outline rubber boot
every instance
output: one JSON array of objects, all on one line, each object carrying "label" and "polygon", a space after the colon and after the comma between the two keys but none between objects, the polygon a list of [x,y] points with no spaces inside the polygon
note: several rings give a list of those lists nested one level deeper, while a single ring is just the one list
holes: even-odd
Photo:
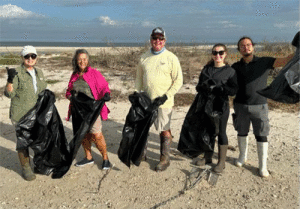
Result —
[{"label": "rubber boot", "polygon": [[95,133],[93,134],[93,138],[92,138],[97,148],[100,152],[103,158],[103,162],[104,160],[108,160],[107,149],[107,148],[104,136],[103,136],[102,132],[98,132],[100,133]]},{"label": "rubber boot", "polygon": [[93,158],[91,152],[91,142],[93,135],[91,133],[87,133],[85,136],[85,137],[82,142],[82,144],[86,157],[86,159],[91,160]]},{"label": "rubber boot", "polygon": [[155,169],[157,172],[166,170],[169,166],[170,164],[170,148],[172,141],[172,136],[170,132],[171,131],[163,131],[160,135],[160,140],[161,144],[160,149],[161,157],[160,155],[160,160],[159,164],[155,167]]},{"label": "rubber boot", "polygon": [[262,177],[268,177],[269,175],[269,173],[267,169],[267,165],[268,151],[268,142],[257,142],[258,159],[259,161],[259,175]]},{"label": "rubber boot", "polygon": [[208,152],[205,152],[204,156],[203,158],[196,161],[195,164],[195,165],[199,166],[203,166],[207,164],[212,164],[212,159],[214,152],[212,151]]},{"label": "rubber boot", "polygon": [[238,140],[239,152],[240,152],[239,154],[239,158],[235,161],[235,165],[238,167],[242,167],[243,165],[247,160],[248,144],[248,137],[246,136],[238,136]]},{"label": "rubber boot", "polygon": [[30,164],[30,160],[29,153],[28,149],[23,149],[25,150],[19,150],[18,153],[19,158],[22,169],[22,176],[25,180],[30,181],[31,181],[37,178],[36,177],[31,168]]},{"label": "rubber boot", "polygon": [[228,145],[219,145],[218,148],[219,149],[218,152],[218,163],[216,167],[214,167],[214,172],[218,173],[222,173],[225,168],[226,155],[227,153]]}]

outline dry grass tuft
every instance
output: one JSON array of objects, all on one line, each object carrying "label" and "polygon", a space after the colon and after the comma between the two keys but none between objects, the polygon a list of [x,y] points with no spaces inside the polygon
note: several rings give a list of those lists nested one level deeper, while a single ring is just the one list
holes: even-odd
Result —
[{"label": "dry grass tuft", "polygon": [[130,93],[128,93],[122,94],[121,91],[113,89],[110,89],[111,93],[111,102],[126,101],[128,101],[128,96],[129,98]]},{"label": "dry grass tuft", "polygon": [[195,98],[195,94],[189,93],[179,93],[175,95],[174,102],[175,104],[174,105],[175,107],[184,106],[190,106],[194,100]]},{"label": "dry grass tuft", "polygon": [[0,69],[0,78],[6,78],[7,76],[7,71],[4,67],[3,69]]},{"label": "dry grass tuft", "polygon": [[[118,53],[108,53],[104,50],[100,50],[98,54],[90,56],[90,62],[92,67],[102,68],[101,72],[106,74],[107,80],[109,81],[111,77],[122,76],[122,80],[125,83],[135,78],[135,72],[140,57],[146,50],[150,50],[148,44],[143,47],[137,47],[137,50],[126,50],[115,47],[112,44],[112,50]],[[196,85],[199,76],[203,67],[211,58],[211,49],[201,49],[196,46],[192,47],[178,46],[166,47],[177,56],[181,64],[183,74],[184,84],[191,84]],[[256,56],[264,56],[279,57],[286,56],[294,51],[293,47],[288,43],[272,43],[264,42],[259,44],[260,48],[257,47]],[[40,58],[38,62],[38,66],[47,65],[54,69],[71,69],[71,62],[73,55],[72,53],[62,53],[57,57]],[[180,106],[191,105],[194,99],[195,95],[191,93],[183,93],[181,94],[176,94],[175,99],[175,106]],[[270,109],[281,109],[288,112],[295,112],[299,111],[298,105],[283,104],[269,100],[269,105]],[[122,93],[121,91],[112,89],[112,101],[128,101],[129,93]],[[241,59],[240,54],[236,51],[230,49],[229,53],[226,60],[231,64]],[[271,72],[268,81],[269,85],[276,76],[277,76],[280,69],[276,69]],[[20,59],[19,55],[3,54],[0,59],[9,58],[12,60]],[[6,75],[6,69],[0,69],[0,78],[4,78]],[[64,98],[64,94],[57,94],[57,99]],[[55,80],[48,80],[48,82],[58,82]],[[230,98],[230,104],[232,108],[232,98]]]}]

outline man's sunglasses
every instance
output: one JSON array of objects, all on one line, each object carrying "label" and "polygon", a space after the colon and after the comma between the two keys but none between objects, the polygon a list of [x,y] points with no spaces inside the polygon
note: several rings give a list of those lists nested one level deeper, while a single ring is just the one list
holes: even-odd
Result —
[{"label": "man's sunglasses", "polygon": [[25,59],[29,59],[31,56],[32,59],[36,59],[37,57],[37,55],[35,54],[28,54],[24,56]]},{"label": "man's sunglasses", "polygon": [[160,36],[156,37],[158,36],[154,36],[153,38],[152,36],[152,40],[157,40],[157,39],[161,40],[165,40],[165,38]]},{"label": "man's sunglasses", "polygon": [[225,51],[212,51],[212,53],[215,57],[218,53],[220,55],[224,55]]}]

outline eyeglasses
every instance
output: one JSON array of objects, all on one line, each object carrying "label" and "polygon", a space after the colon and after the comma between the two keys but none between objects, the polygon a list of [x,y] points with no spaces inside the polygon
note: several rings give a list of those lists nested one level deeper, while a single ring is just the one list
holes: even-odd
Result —
[{"label": "eyeglasses", "polygon": [[165,38],[160,36],[156,37],[155,35],[153,38],[152,36],[152,40],[157,40],[157,39],[161,40],[165,40]]},{"label": "eyeglasses", "polygon": [[25,59],[29,59],[31,56],[32,59],[36,59],[37,57],[37,55],[35,54],[28,54],[24,56]]},{"label": "eyeglasses", "polygon": [[220,55],[224,55],[225,51],[212,51],[212,53],[215,57],[218,53]]}]

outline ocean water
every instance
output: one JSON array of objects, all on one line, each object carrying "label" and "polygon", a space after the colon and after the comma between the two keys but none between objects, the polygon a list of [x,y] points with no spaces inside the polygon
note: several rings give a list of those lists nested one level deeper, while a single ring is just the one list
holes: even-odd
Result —
[{"label": "ocean water", "polygon": [[[0,42],[0,46],[6,46],[10,47],[15,46],[22,46],[29,45],[43,47],[141,47],[146,45],[146,43],[116,43],[86,42],[29,42],[31,41],[25,42],[16,42],[13,41],[9,42]],[[169,46],[189,46],[210,45],[214,45],[209,43],[202,44],[204,43],[181,43],[167,42],[168,47]],[[227,43],[230,44],[230,45],[235,43]]]}]

